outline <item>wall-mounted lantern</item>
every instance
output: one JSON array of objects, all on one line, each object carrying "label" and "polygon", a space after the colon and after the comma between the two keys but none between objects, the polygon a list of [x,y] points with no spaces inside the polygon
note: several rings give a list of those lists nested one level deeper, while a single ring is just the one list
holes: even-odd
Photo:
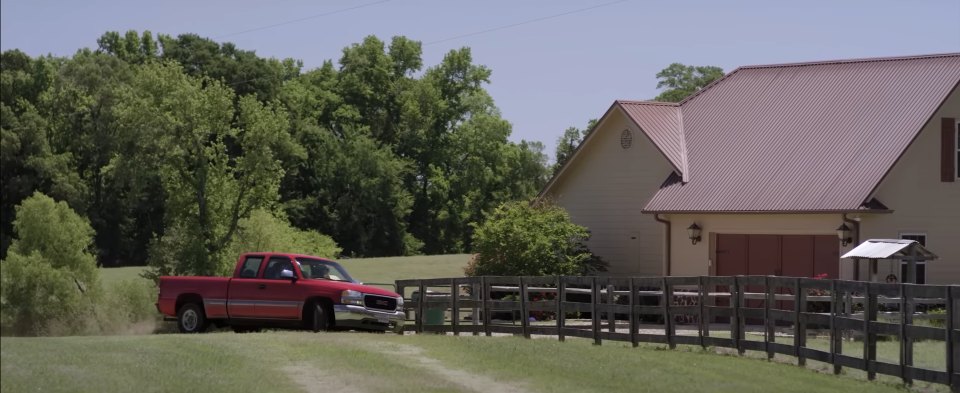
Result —
[{"label": "wall-mounted lantern", "polygon": [[837,229],[837,236],[841,243],[841,246],[846,246],[852,242],[851,229],[844,223],[839,227]]},{"label": "wall-mounted lantern", "polygon": [[701,239],[701,228],[695,222],[687,228],[689,238],[694,245],[698,243]]}]

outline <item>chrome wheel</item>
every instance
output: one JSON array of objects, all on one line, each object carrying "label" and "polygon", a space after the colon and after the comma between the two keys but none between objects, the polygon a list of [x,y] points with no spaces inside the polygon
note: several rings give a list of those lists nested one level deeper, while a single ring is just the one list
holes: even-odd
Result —
[{"label": "chrome wheel", "polygon": [[198,324],[198,316],[195,310],[189,309],[183,312],[181,320],[182,328],[187,331],[196,331]]},{"label": "chrome wheel", "polygon": [[178,328],[181,333],[200,333],[206,330],[208,323],[202,307],[195,303],[188,303],[181,307],[178,312]]}]

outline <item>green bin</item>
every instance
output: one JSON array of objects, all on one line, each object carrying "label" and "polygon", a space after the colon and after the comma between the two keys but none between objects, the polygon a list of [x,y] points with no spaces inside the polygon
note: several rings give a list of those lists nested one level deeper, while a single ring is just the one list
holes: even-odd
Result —
[{"label": "green bin", "polygon": [[[441,307],[424,305],[423,315],[423,320],[424,325],[443,325],[445,318],[445,308]],[[412,299],[415,304],[419,301],[419,291],[414,291],[412,295]],[[436,294],[432,291],[427,291],[426,295],[429,299],[430,296]]]}]

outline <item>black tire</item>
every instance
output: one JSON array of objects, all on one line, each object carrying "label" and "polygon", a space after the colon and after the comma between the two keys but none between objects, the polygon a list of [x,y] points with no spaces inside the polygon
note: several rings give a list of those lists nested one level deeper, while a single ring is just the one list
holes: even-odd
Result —
[{"label": "black tire", "polygon": [[313,303],[311,311],[309,314],[309,319],[307,325],[313,332],[329,331],[331,327],[331,319],[332,315],[330,309],[323,303],[318,301]]},{"label": "black tire", "polygon": [[203,308],[195,303],[187,303],[178,310],[178,319],[177,317],[178,328],[181,333],[202,333],[207,329],[208,323]]}]

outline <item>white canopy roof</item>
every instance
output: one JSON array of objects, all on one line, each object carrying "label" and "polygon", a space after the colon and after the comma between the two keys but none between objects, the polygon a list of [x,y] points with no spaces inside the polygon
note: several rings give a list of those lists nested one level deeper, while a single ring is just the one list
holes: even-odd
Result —
[{"label": "white canopy roof", "polygon": [[937,256],[925,248],[916,241],[912,240],[896,239],[868,239],[842,256],[841,258],[883,259],[909,259],[914,251],[917,257],[925,260],[936,259]]}]

